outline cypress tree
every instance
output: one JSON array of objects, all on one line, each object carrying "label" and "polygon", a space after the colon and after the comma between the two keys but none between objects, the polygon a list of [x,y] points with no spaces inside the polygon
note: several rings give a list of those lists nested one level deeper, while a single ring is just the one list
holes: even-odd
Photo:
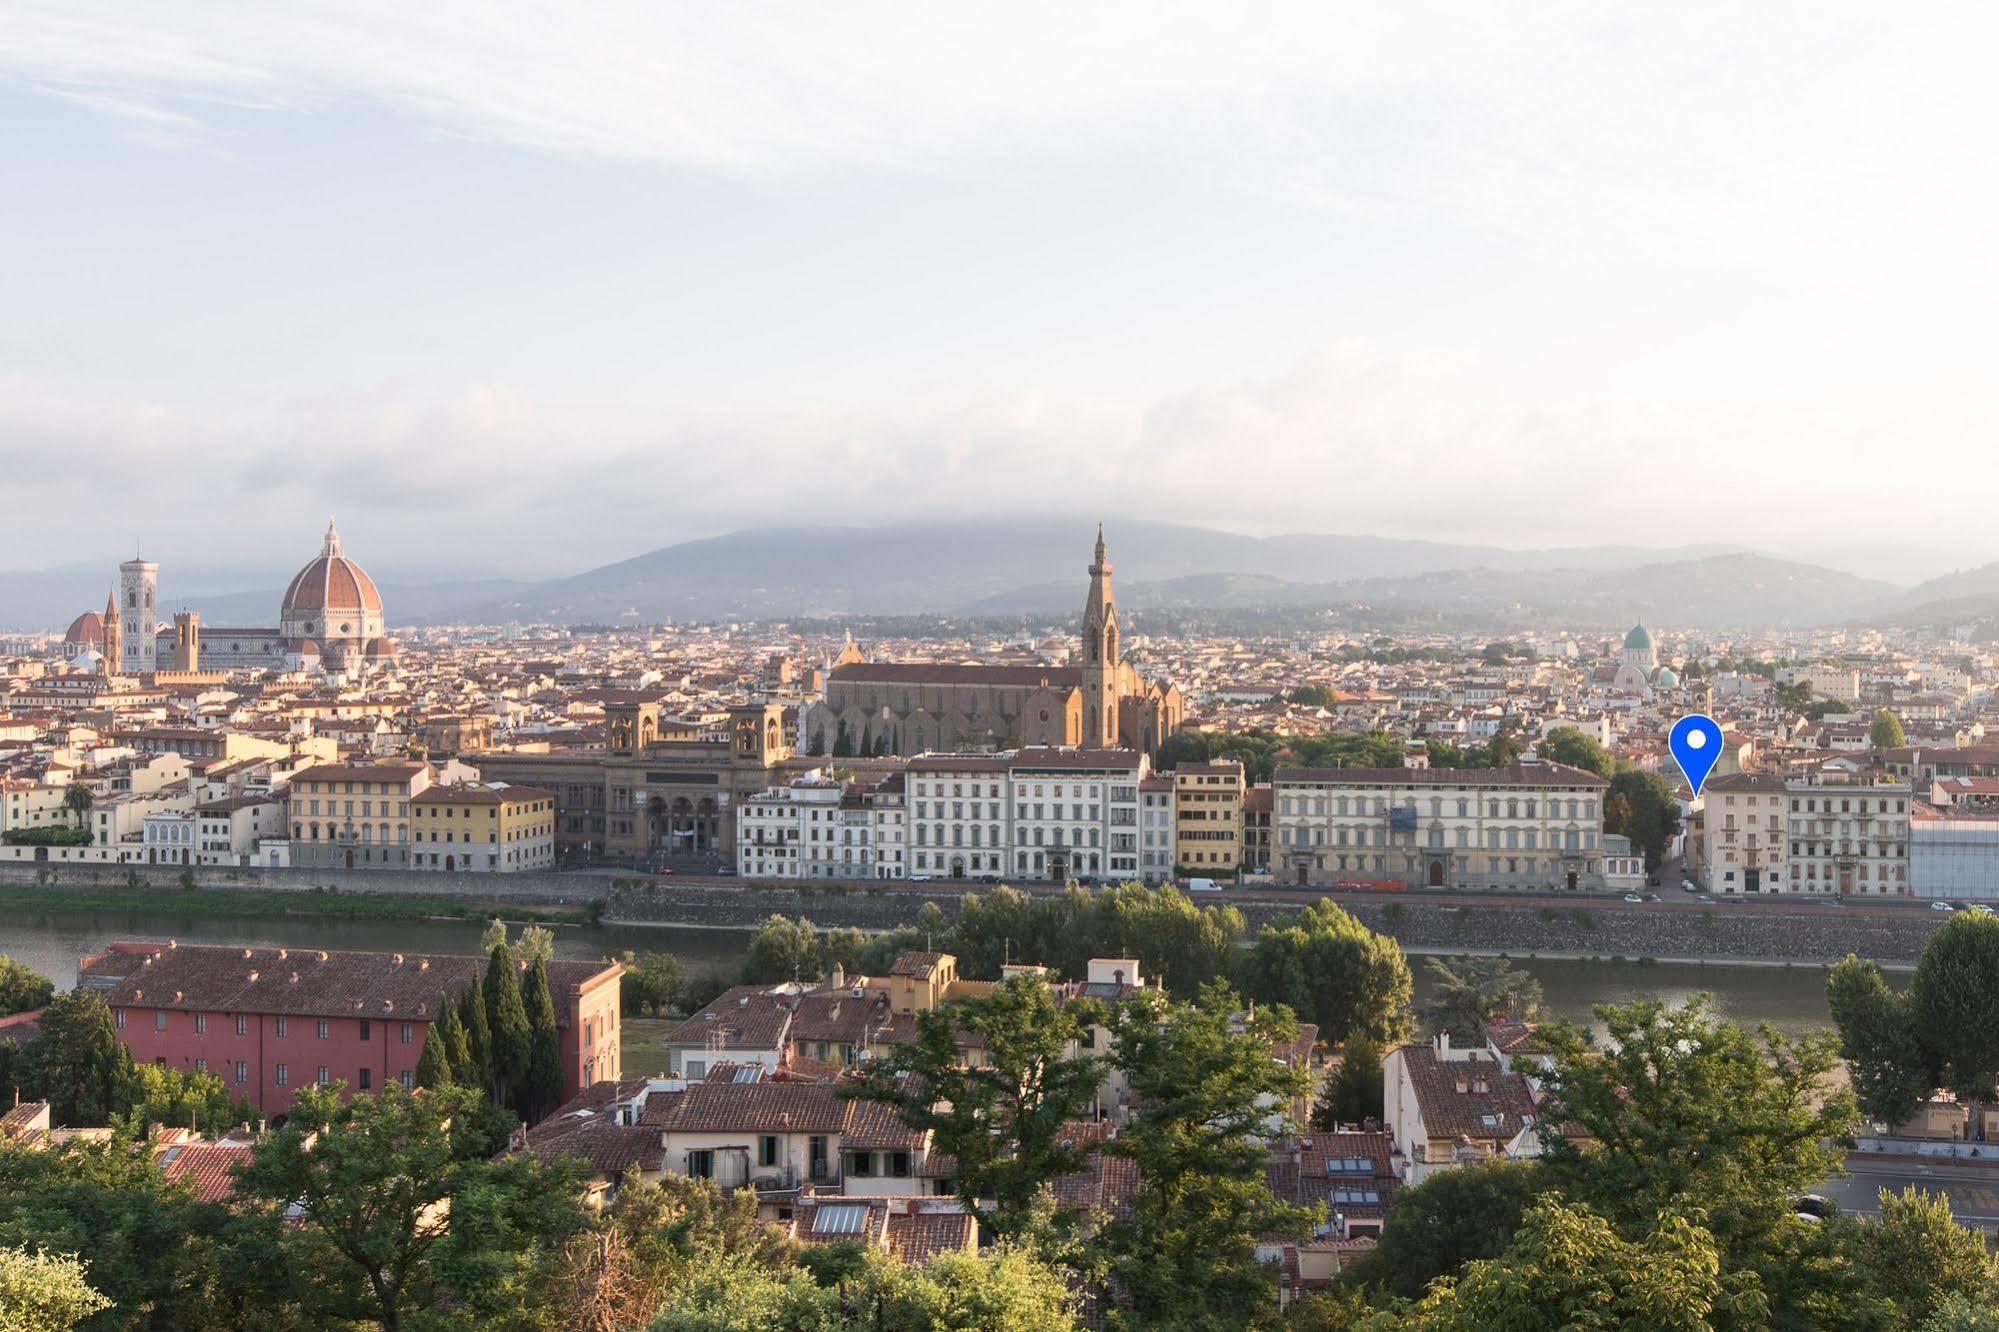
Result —
[{"label": "cypress tree", "polygon": [[531,1122],[555,1108],[561,1101],[564,1082],[555,1012],[544,962],[538,957],[529,968],[523,990],[523,1000],[529,1018],[532,1042],[526,1096],[531,1113],[523,1116]]},{"label": "cypress tree", "polygon": [[466,1035],[467,1059],[462,1064],[454,1061],[453,1069],[464,1085],[482,1089],[488,1088],[492,1081],[492,1039],[485,999],[481,985],[475,981],[460,998],[457,1010]]},{"label": "cypress tree", "polygon": [[[414,1072],[414,1083],[416,1087],[434,1090],[451,1085],[453,1078],[449,1062],[449,1039],[440,1022],[428,1028],[422,1053]],[[446,1006],[447,1019],[455,1017],[455,1008]]]},{"label": "cypress tree", "polygon": [[516,965],[505,946],[496,946],[492,951],[484,984],[486,1009],[491,1038],[490,1053],[492,1091],[495,1101],[519,1110],[523,1103],[531,1057],[532,1035],[521,992]]},{"label": "cypress tree", "polygon": [[443,1056],[457,1085],[476,1086],[469,1075],[475,1071],[469,1043],[469,1035],[456,1006],[446,1004],[444,1014],[434,1031],[444,1040]]}]

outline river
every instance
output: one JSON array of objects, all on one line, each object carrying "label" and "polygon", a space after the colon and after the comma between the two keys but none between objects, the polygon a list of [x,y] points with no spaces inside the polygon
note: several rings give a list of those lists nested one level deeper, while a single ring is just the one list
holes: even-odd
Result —
[{"label": "river", "polygon": [[[11,910],[0,913],[0,950],[67,987],[74,984],[78,959],[116,939],[176,940],[188,943],[470,954],[477,952],[481,925],[454,921],[393,921],[279,917],[218,919],[181,916],[171,911],[87,912]],[[1805,968],[1604,963],[1535,959],[1516,964],[1541,980],[1548,1009],[1558,1015],[1587,1020],[1592,1004],[1653,996],[1675,1001],[1697,991],[1711,991],[1721,1014],[1746,1025],[1766,1020],[1785,1032],[1829,1025],[1822,971]],[[557,956],[595,959],[628,950],[671,952],[691,969],[735,965],[748,932],[630,925],[554,926]],[[1419,1001],[1427,987],[1424,961],[1411,957]]]}]

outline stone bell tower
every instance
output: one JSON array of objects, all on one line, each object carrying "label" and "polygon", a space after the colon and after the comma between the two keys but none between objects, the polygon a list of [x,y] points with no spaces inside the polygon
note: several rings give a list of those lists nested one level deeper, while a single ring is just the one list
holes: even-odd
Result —
[{"label": "stone bell tower", "polygon": [[1082,627],[1083,746],[1093,748],[1116,747],[1119,735],[1118,696],[1119,629],[1112,589],[1111,568],[1101,524],[1097,536]]}]

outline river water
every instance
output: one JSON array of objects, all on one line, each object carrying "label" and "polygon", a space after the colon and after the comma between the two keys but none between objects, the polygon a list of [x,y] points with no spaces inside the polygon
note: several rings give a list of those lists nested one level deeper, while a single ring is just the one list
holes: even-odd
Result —
[{"label": "river water", "polygon": [[[180,916],[171,911],[78,912],[17,910],[0,911],[0,951],[53,978],[61,989],[74,984],[78,959],[116,939],[176,940],[187,943],[465,954],[477,953],[482,926],[473,922],[352,920],[320,918],[218,919]],[[1588,1020],[1592,1004],[1654,997],[1677,1001],[1696,991],[1710,991],[1721,1014],[1745,1025],[1765,1021],[1788,1032],[1829,1025],[1822,970],[1803,968],[1603,963],[1537,959],[1516,963],[1541,980],[1548,1009],[1554,1014]],[[749,936],[744,931],[613,925],[554,927],[557,956],[584,959],[607,957],[626,950],[670,952],[691,969],[735,965]],[[1419,1000],[1427,989],[1424,959],[1411,957]]]}]

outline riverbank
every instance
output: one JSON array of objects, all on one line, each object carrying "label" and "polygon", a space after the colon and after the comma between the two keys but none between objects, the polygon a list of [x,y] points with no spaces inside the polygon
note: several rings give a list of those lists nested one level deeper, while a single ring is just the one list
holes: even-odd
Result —
[{"label": "riverbank", "polygon": [[552,907],[496,899],[456,898],[308,891],[276,891],[246,888],[131,886],[18,885],[0,883],[0,912],[37,911],[94,912],[162,911],[187,919],[251,919],[290,918],[391,921],[444,920],[485,922],[496,916],[517,923],[588,925],[597,923],[598,906]]}]

